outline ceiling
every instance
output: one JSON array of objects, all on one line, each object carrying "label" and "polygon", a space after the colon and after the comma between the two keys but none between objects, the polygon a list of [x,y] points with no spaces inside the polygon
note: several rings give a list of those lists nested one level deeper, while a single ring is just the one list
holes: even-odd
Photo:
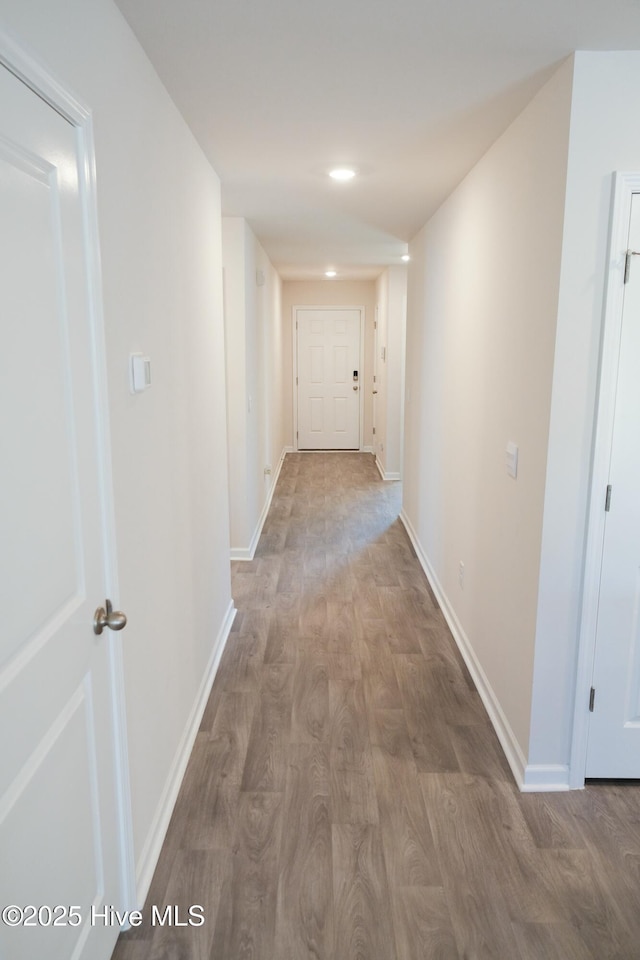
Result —
[{"label": "ceiling", "polygon": [[[343,277],[372,277],[386,265],[399,263],[408,242],[557,67],[574,50],[640,50],[640,1],[632,0],[332,0],[116,0],[222,181],[223,214],[246,218],[284,279],[319,277],[331,266]],[[326,171],[337,164],[356,166],[359,176],[348,184],[335,184]]]}]

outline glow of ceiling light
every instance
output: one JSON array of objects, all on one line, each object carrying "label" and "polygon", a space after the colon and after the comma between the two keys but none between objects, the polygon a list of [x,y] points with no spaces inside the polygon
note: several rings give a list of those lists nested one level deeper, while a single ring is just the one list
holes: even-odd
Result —
[{"label": "glow of ceiling light", "polygon": [[329,270],[325,272],[325,276],[329,278],[333,278],[337,275],[337,271],[333,270]]},{"label": "glow of ceiling light", "polygon": [[356,170],[349,168],[336,168],[329,171],[329,176],[336,181],[342,182],[346,182],[354,178],[356,174]]},{"label": "glow of ceiling light", "polygon": [[405,254],[400,258],[405,262],[411,261],[410,260],[410,256],[409,254]]}]

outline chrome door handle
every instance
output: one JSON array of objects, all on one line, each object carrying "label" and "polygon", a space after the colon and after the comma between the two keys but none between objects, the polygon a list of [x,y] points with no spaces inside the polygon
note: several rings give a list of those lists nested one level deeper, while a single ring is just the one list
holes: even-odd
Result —
[{"label": "chrome door handle", "polygon": [[353,386],[353,391],[358,391],[358,386],[356,385]]},{"label": "chrome door handle", "polygon": [[95,635],[101,635],[105,626],[112,630],[118,631],[124,628],[127,623],[127,618],[125,614],[119,611],[113,611],[111,601],[107,599],[105,602],[106,609],[102,607],[97,608],[94,615],[93,628]]}]

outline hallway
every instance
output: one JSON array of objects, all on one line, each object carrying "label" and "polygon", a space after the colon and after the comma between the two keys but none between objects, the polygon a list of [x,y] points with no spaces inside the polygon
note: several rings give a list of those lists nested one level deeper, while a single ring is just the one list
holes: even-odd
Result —
[{"label": "hallway", "polygon": [[399,484],[383,484],[369,454],[287,454],[254,561],[234,564],[233,595],[238,611],[204,716],[148,898],[148,906],[203,904],[206,923],[199,927],[153,927],[149,921],[120,937],[113,960],[300,960],[309,957],[331,960],[592,960],[637,958],[640,935],[640,792],[635,785],[598,785],[573,793],[520,794],[490,724],[398,517]]}]

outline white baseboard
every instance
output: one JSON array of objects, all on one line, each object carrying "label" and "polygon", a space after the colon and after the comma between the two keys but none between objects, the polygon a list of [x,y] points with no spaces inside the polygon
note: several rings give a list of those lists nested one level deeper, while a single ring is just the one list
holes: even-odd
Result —
[{"label": "white baseboard", "polygon": [[146,899],[178,794],[219,664],[237,611],[231,601],[217,636],[199,689],[173,761],[136,869],[136,888],[138,904],[140,910]]},{"label": "white baseboard", "polygon": [[289,452],[288,448],[284,448],[277,465],[275,473],[273,474],[270,489],[255,530],[248,547],[246,548],[237,548],[231,547],[230,552],[230,558],[234,561],[249,561],[253,560],[266,518],[272,502],[278,478],[280,474],[286,453]]},{"label": "white baseboard", "polygon": [[252,561],[255,550],[252,552],[250,548],[232,548],[230,550],[230,559],[233,561]]},{"label": "white baseboard", "polygon": [[376,455],[375,463],[382,480],[386,482],[397,481],[401,479],[399,472],[387,472],[378,457]]},{"label": "white baseboard", "polygon": [[524,781],[520,786],[521,792],[551,792],[566,791],[571,789],[569,781],[569,765],[534,765],[530,764],[525,767]]},{"label": "white baseboard", "polygon": [[[526,759],[495,694],[477,657],[469,639],[466,635],[420,544],[416,533],[403,510],[399,516],[409,536],[421,564],[481,698],[500,742],[517,784],[520,790],[541,791],[549,788],[542,785],[542,779],[537,787],[531,779],[528,785],[525,773],[527,768]],[[541,771],[551,771],[552,767],[539,767]],[[554,790],[562,788],[554,786]]]},{"label": "white baseboard", "polygon": [[363,447],[362,447],[360,452],[366,453],[373,454],[374,452],[373,446],[365,446]]}]

